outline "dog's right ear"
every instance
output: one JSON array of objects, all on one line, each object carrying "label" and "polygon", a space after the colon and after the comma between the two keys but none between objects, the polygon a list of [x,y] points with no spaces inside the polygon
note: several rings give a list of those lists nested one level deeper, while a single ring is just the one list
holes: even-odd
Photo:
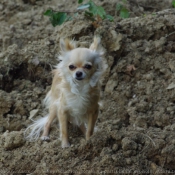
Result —
[{"label": "dog's right ear", "polygon": [[66,52],[72,50],[76,48],[76,44],[72,39],[71,41],[68,39],[60,39],[60,45],[61,51]]}]

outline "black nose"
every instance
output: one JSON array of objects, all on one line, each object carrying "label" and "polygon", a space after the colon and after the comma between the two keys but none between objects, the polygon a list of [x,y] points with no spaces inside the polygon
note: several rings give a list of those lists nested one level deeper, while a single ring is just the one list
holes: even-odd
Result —
[{"label": "black nose", "polygon": [[83,73],[79,71],[76,72],[76,77],[80,78],[80,76],[81,78]]}]

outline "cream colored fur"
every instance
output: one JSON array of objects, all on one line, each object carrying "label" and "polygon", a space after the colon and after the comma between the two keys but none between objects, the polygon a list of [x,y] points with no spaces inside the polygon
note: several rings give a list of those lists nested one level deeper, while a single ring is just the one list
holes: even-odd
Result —
[{"label": "cream colored fur", "polygon": [[53,72],[54,76],[52,84],[51,89],[46,96],[44,102],[46,106],[49,110],[49,115],[43,118],[36,121],[31,125],[27,128],[25,133],[30,132],[26,137],[29,141],[38,139],[41,131],[43,130],[43,133],[41,139],[45,140],[49,139],[49,131],[53,120],[57,117],[59,121],[60,129],[60,137],[62,141],[62,148],[70,146],[68,139],[68,122],[72,123],[80,127],[82,131],[86,136],[88,140],[93,133],[98,114],[99,105],[98,104],[100,96],[100,88],[99,81],[102,75],[107,67],[103,58],[103,50],[100,44],[100,38],[95,37],[94,40],[89,49],[87,48],[76,48],[75,42],[67,40],[60,40],[61,54],[59,58],[61,61]]}]

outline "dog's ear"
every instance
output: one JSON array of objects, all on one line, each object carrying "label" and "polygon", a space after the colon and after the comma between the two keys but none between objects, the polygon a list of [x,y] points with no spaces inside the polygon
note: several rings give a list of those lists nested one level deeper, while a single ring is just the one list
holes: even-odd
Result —
[{"label": "dog's ear", "polygon": [[72,50],[76,48],[76,44],[72,39],[71,41],[68,39],[60,39],[60,45],[61,51],[66,52]]},{"label": "dog's ear", "polygon": [[103,57],[104,53],[103,48],[101,46],[101,39],[98,37],[94,37],[94,40],[90,47],[90,49],[94,51],[96,56],[95,57],[94,64],[96,68],[96,70],[92,76],[90,82],[91,87],[92,87],[96,86],[101,77],[107,68],[108,67],[106,63],[106,62]]},{"label": "dog's ear", "polygon": [[96,52],[101,56],[104,54],[103,48],[101,46],[101,41],[100,37],[95,36],[92,44],[91,44],[89,49],[90,49]]}]

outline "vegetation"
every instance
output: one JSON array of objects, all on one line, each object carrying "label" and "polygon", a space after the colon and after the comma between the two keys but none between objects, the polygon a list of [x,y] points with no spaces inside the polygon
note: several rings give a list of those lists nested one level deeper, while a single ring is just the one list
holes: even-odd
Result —
[{"label": "vegetation", "polygon": [[174,9],[175,7],[175,0],[172,0],[172,5]]},{"label": "vegetation", "polygon": [[[114,17],[106,13],[106,12],[102,6],[98,6],[96,3],[91,0],[90,0],[86,3],[82,4],[84,0],[78,0],[78,4],[80,4],[77,9],[77,10],[73,12],[69,11],[59,12],[61,11],[55,11],[51,9],[49,9],[43,14],[46,16],[50,17],[50,20],[52,24],[54,27],[58,25],[60,25],[67,21],[72,19],[73,17],[73,16],[77,15],[78,12],[83,11],[85,16],[90,20],[94,22],[99,21],[106,19],[112,22],[114,19]],[[116,6],[116,11],[119,12],[119,16],[122,18],[128,18],[129,16],[129,12],[127,8],[122,4],[124,4],[128,1],[126,0],[122,0],[122,3],[118,3]],[[69,14],[74,14],[72,15]]]},{"label": "vegetation", "polygon": [[[130,13],[129,12],[127,8],[123,5],[120,3],[118,3],[116,7],[117,12],[119,12],[119,16],[122,18],[129,18]],[[126,1],[123,0],[123,4],[124,3],[128,2],[125,0]]]}]

